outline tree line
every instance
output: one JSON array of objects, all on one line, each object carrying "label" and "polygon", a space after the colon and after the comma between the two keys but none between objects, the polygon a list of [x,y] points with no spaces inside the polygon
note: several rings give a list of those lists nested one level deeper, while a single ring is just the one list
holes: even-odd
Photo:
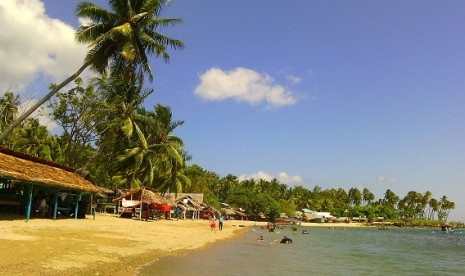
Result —
[{"label": "tree line", "polygon": [[[303,186],[291,187],[277,180],[251,179],[242,180],[231,174],[221,177],[217,173],[206,170],[196,164],[187,165],[191,159],[185,147],[183,140],[172,133],[185,122],[174,120],[172,110],[168,106],[156,105],[151,111],[143,107],[144,100],[154,91],[143,89],[142,83],[130,85],[120,79],[102,75],[91,80],[86,86],[80,78],[76,79],[75,86],[66,92],[60,93],[47,104],[49,110],[47,114],[60,128],[60,134],[52,134],[35,118],[29,118],[6,139],[4,145],[19,151],[79,169],[83,173],[90,174],[96,183],[105,187],[133,189],[142,186],[149,187],[163,193],[170,192],[203,193],[206,203],[219,208],[222,202],[238,208],[244,208],[249,215],[264,214],[271,218],[277,218],[281,212],[293,216],[296,210],[307,209],[330,212],[336,217],[365,217],[369,219],[380,217],[391,220],[402,219],[422,219],[446,221],[450,212],[456,205],[445,196],[436,200],[428,190],[424,193],[410,191],[402,198],[389,189],[384,193],[384,197],[377,199],[369,189],[352,188],[347,191],[341,188],[324,190],[317,185],[310,189]],[[0,100],[0,132],[17,116],[20,98],[8,91]]]}]

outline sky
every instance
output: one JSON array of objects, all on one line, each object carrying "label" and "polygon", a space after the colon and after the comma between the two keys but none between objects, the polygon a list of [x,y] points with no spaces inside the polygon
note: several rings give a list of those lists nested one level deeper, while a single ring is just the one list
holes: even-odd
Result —
[{"label": "sky", "polygon": [[[186,47],[181,51],[170,51],[170,63],[151,58],[154,81],[145,85],[155,91],[144,105],[150,110],[156,103],[170,106],[176,120],[186,121],[174,134],[183,139],[194,163],[221,176],[231,174],[244,178],[276,179],[292,187],[299,185],[312,189],[316,184],[323,189],[338,188],[367,188],[381,199],[388,188],[402,198],[410,191],[430,192],[438,199],[445,195],[457,205],[448,219],[465,221],[465,1],[367,1],[317,1],[303,0],[285,1],[215,0],[189,1],[173,0],[160,16],[183,19],[183,23],[160,31],[165,35],[182,40]],[[61,82],[81,66],[87,48],[74,42],[74,32],[82,20],[75,16],[76,0],[1,0],[0,8],[0,96],[9,89],[31,102],[44,95],[50,82]],[[109,1],[93,0],[96,4],[106,6]],[[93,72],[85,72],[84,77],[92,76]]]}]

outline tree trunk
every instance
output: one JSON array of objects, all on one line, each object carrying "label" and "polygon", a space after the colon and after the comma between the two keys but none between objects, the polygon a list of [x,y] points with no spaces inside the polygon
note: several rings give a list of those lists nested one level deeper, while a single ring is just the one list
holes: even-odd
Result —
[{"label": "tree trunk", "polygon": [[43,104],[47,101],[53,96],[62,88],[78,77],[92,62],[87,62],[82,66],[73,74],[61,83],[54,88],[47,94],[42,98],[35,104],[19,117],[1,134],[0,139],[0,144],[3,144],[3,142],[13,130],[16,127],[24,120],[28,117]]}]

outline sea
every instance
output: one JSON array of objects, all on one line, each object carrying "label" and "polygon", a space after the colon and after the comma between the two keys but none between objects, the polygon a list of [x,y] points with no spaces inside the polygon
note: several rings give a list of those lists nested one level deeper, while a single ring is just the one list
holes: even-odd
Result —
[{"label": "sea", "polygon": [[[204,249],[176,257],[163,257],[152,263],[141,268],[137,274],[142,276],[161,275],[317,275],[465,275],[465,230],[456,230],[451,233],[445,233],[438,229],[415,229],[391,228],[384,230],[369,227],[357,228],[298,227],[297,235],[290,228],[276,229],[276,233],[269,233],[267,229],[256,227],[251,228],[239,238],[231,241],[216,243]],[[279,242],[286,235],[294,241],[290,244],[283,244]],[[309,234],[302,234],[302,230],[307,230]],[[258,240],[258,236],[263,236],[263,241]]]}]

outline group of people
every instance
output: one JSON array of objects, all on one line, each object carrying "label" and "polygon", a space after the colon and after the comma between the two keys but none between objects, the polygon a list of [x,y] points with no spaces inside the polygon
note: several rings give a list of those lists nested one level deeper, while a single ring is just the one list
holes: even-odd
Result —
[{"label": "group of people", "polygon": [[[223,229],[224,217],[220,214],[219,213],[218,222],[218,228],[221,232]],[[216,217],[213,215],[212,219],[211,217],[210,225],[211,231],[215,231],[216,233]]]}]

